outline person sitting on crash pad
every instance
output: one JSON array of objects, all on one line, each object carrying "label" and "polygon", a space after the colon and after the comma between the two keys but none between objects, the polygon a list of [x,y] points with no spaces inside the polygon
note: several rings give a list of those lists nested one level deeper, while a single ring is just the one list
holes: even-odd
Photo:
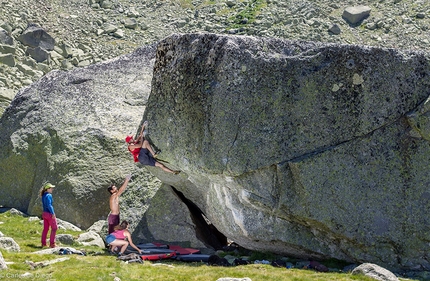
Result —
[{"label": "person sitting on crash pad", "polygon": [[140,249],[136,246],[135,245],[132,240],[131,235],[128,229],[129,224],[128,222],[124,220],[118,225],[114,227],[115,231],[110,234],[106,236],[106,243],[114,249],[117,247],[120,247],[120,251],[118,254],[119,256],[123,255],[129,245],[135,249],[140,254],[142,253],[141,249]]},{"label": "person sitting on crash pad", "polygon": [[148,121],[144,121],[141,131],[136,140],[130,135],[125,138],[125,140],[128,144],[128,149],[133,156],[134,162],[138,162],[143,165],[154,166],[158,167],[167,172],[175,174],[179,174],[179,171],[175,171],[168,168],[158,161],[156,160],[157,156],[154,152],[150,144],[144,137],[143,131],[148,124]]}]

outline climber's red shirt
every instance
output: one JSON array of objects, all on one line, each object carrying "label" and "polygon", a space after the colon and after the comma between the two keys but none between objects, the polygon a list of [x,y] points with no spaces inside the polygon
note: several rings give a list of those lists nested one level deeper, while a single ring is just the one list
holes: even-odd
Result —
[{"label": "climber's red shirt", "polygon": [[134,162],[138,162],[139,160],[138,161],[138,156],[140,152],[141,148],[135,148],[134,150],[130,150],[130,148],[128,148],[128,149],[133,156],[134,160]]}]

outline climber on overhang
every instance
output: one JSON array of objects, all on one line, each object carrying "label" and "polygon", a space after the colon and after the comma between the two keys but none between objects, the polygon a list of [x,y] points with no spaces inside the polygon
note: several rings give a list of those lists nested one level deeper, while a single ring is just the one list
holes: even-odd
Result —
[{"label": "climber on overhang", "polygon": [[157,156],[153,150],[149,142],[145,138],[143,133],[146,126],[148,126],[148,121],[145,121],[142,126],[141,131],[137,139],[134,139],[132,135],[126,136],[125,140],[128,144],[128,149],[133,156],[134,162],[138,162],[144,165],[153,166],[158,167],[167,172],[177,174],[181,171],[172,170],[156,160]]}]

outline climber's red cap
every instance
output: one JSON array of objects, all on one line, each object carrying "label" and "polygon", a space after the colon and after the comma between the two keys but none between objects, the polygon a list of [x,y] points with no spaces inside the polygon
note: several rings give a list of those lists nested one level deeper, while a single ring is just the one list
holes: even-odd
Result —
[{"label": "climber's red cap", "polygon": [[126,137],[125,140],[128,144],[133,138],[133,136],[130,136],[130,135]]}]

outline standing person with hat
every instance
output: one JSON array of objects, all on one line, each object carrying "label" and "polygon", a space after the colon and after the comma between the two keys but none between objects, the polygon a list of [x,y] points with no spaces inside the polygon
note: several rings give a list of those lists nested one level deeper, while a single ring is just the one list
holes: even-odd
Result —
[{"label": "standing person with hat", "polygon": [[50,237],[50,247],[55,249],[56,245],[55,243],[56,237],[56,232],[58,227],[56,218],[53,206],[53,200],[52,193],[54,185],[50,183],[46,183],[40,190],[40,195],[42,199],[43,211],[42,215],[43,221],[43,229],[42,233],[41,240],[42,247],[47,247],[46,241],[47,235],[49,228],[51,228]]}]

